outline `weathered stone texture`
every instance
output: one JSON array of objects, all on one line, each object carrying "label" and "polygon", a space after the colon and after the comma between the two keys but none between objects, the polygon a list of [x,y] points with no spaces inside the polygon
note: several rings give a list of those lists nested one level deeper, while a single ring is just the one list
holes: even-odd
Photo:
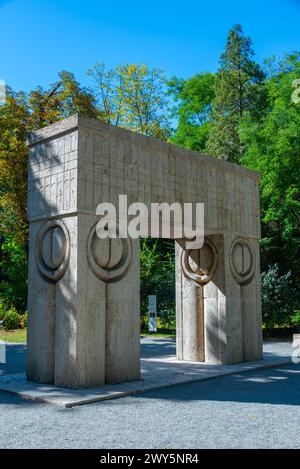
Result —
[{"label": "weathered stone texture", "polygon": [[[176,247],[177,355],[183,360],[229,363],[259,359],[262,352],[259,277],[259,240],[260,236],[258,175],[250,170],[122,129],[108,126],[92,119],[74,116],[34,133],[28,139],[30,149],[29,170],[29,197],[28,201],[30,226],[28,359],[28,378],[40,382],[75,387],[99,385],[105,383],[139,378],[139,241],[129,240],[123,245],[120,240],[106,241],[95,240],[96,207],[101,202],[112,202],[118,206],[118,196],[126,193],[129,202],[145,202],[149,208],[151,202],[205,203],[205,245],[201,252],[186,252],[179,239]],[[111,258],[105,260],[106,252]]]}]

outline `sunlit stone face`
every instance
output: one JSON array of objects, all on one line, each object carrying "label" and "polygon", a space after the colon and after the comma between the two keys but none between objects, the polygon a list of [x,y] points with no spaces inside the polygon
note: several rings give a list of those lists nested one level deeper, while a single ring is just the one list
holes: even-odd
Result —
[{"label": "sunlit stone face", "polygon": [[42,258],[46,266],[54,270],[58,268],[62,263],[64,259],[66,246],[66,238],[64,232],[60,226],[56,226],[49,229],[46,233],[43,240],[42,245]]},{"label": "sunlit stone face", "polygon": [[208,275],[212,268],[214,259],[213,255],[213,251],[209,245],[205,243],[203,247],[199,250],[191,250],[189,258],[189,265],[192,271],[199,274],[204,275]]},{"label": "sunlit stone face", "polygon": [[111,269],[115,267],[121,260],[123,252],[123,246],[121,238],[112,238],[100,239],[95,232],[92,241],[92,246],[91,246],[93,257],[95,261],[99,266],[107,269]]},{"label": "sunlit stone face", "polygon": [[251,258],[251,254],[249,246],[245,244],[238,243],[234,246],[232,254],[232,263],[235,270],[237,274],[242,276],[246,274],[250,270],[251,266],[252,259]]}]

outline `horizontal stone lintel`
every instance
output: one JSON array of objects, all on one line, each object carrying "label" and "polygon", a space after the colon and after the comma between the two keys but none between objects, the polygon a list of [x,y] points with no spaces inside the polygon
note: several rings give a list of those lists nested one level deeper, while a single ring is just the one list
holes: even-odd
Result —
[{"label": "horizontal stone lintel", "polygon": [[[82,210],[78,211],[74,211],[68,212],[68,211],[56,213],[52,213],[46,216],[41,216],[31,217],[29,220],[30,223],[37,223],[42,222],[48,220],[70,218],[68,217],[82,216],[95,217],[95,221],[98,217],[94,212],[86,210]],[[205,236],[208,236],[224,234],[224,235],[229,234],[233,236],[240,237],[244,237],[255,240],[260,240],[260,236],[239,231],[233,231],[216,228],[206,227],[205,230]]]},{"label": "horizontal stone lintel", "polygon": [[114,137],[124,141],[129,141],[138,145],[147,147],[150,145],[152,149],[160,152],[172,154],[183,158],[189,158],[193,155],[197,160],[201,159],[219,170],[223,168],[226,173],[231,172],[247,176],[259,181],[261,175],[257,172],[237,165],[237,164],[211,157],[207,155],[183,148],[177,146],[173,144],[161,141],[156,138],[150,136],[146,136],[129,130],[114,126],[101,122],[96,119],[86,117],[78,115],[75,115],[70,117],[29,134],[27,137],[27,143],[30,148],[37,144],[54,139],[72,132],[75,130],[83,129],[97,131]]}]

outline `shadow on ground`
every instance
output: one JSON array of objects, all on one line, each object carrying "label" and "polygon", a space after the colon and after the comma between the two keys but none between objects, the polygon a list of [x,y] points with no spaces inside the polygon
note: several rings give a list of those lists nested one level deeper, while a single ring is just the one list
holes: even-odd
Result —
[{"label": "shadow on ground", "polygon": [[170,338],[168,339],[142,338],[141,343],[141,358],[162,357],[170,357],[176,355],[176,343],[175,339]]},{"label": "shadow on ground", "polygon": [[177,401],[215,401],[230,402],[271,404],[300,406],[300,365],[286,365],[279,368],[274,368],[262,370],[244,372],[244,373],[225,376],[215,379],[187,384],[179,384],[173,387],[134,396],[140,399],[163,399]]},{"label": "shadow on ground", "polygon": [[[213,379],[189,384],[177,384],[173,387],[144,392],[140,394],[135,394],[134,397],[140,399],[165,399],[169,401],[224,401],[287,405],[300,405],[300,365],[292,365],[280,366],[263,370],[251,370],[242,373],[238,371],[234,374]],[[192,367],[188,369],[185,363],[180,364],[172,363],[176,350],[175,339],[161,339],[143,338],[141,345],[141,354],[144,363],[149,362],[155,363],[155,375],[165,376],[174,366],[174,375],[180,376],[184,369],[185,377],[193,379],[202,371]],[[26,355],[26,346],[21,344],[7,344],[7,363],[0,363],[0,375],[24,372]],[[278,357],[274,351],[279,351],[282,358],[289,356],[290,344],[265,344],[265,356],[270,359]],[[6,393],[0,393],[0,402],[4,404],[27,405],[22,398]],[[207,374],[213,376],[216,366],[205,367]],[[115,401],[110,401],[118,405],[122,404],[123,399]],[[152,373],[154,369],[149,367],[145,374]],[[227,366],[225,364],[222,369],[226,370]]]},{"label": "shadow on ground", "polygon": [[0,376],[4,374],[20,373],[25,371],[26,355],[26,344],[20,344],[6,343],[5,347],[6,347],[6,363],[0,363]]}]

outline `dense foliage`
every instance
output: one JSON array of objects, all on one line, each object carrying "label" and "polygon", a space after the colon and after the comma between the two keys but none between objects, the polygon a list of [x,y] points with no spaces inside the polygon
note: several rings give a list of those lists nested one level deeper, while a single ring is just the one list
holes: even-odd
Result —
[{"label": "dense foliage", "polygon": [[[292,98],[300,93],[295,88],[300,78],[300,53],[295,52],[280,59],[270,58],[261,66],[255,62],[251,39],[245,36],[240,25],[236,25],[229,32],[224,51],[220,59],[220,69],[215,73],[202,72],[188,79],[173,78],[167,81],[161,70],[149,68],[145,65],[127,64],[108,70],[101,64],[97,64],[88,71],[92,88],[82,87],[71,73],[64,71],[59,74],[57,81],[46,90],[38,88],[29,93],[8,91],[6,103],[0,106],[0,310],[9,313],[7,323],[14,324],[16,310],[23,313],[26,309],[27,247],[27,160],[26,133],[76,113],[80,113],[103,121],[162,139],[193,150],[203,152],[247,166],[261,173],[262,252],[262,293],[264,322],[267,327],[300,324],[300,262],[300,102]],[[145,326],[148,294],[157,294],[161,323],[165,329],[173,329],[175,319],[174,296],[174,244],[168,240],[141,240],[141,309],[142,325]]]},{"label": "dense foliage", "polygon": [[148,306],[148,295],[156,295],[157,299],[158,311],[162,328],[168,331],[175,331],[175,282],[174,249],[174,242],[170,240],[160,239],[141,239],[141,253],[140,257],[141,263],[141,323],[142,329],[146,329]]},{"label": "dense foliage", "polygon": [[173,110],[173,114],[178,122],[177,127],[171,138],[171,142],[198,152],[205,151],[211,125],[212,103],[214,96],[214,86],[215,76],[210,73],[202,73],[187,80],[179,79],[174,77],[169,82],[169,91],[173,97],[175,105]]},{"label": "dense foliage", "polygon": [[263,320],[266,328],[271,330],[274,325],[285,327],[297,325],[298,313],[295,309],[295,299],[298,293],[296,283],[293,279],[290,271],[284,274],[280,274],[279,266],[275,263],[274,266],[270,267],[267,271],[262,273],[262,300]]}]

